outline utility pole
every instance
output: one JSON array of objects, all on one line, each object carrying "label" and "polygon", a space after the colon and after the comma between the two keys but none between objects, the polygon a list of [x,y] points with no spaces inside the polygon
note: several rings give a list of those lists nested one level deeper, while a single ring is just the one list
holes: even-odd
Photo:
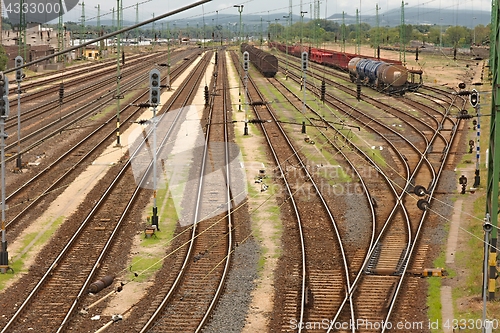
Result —
[{"label": "utility pole", "polygon": [[316,0],[314,4],[315,5],[314,16],[314,30],[316,43],[316,47],[319,48],[319,36],[318,25],[320,21],[320,1],[318,0]]},{"label": "utility pole", "polygon": [[303,99],[303,105],[302,112],[303,114],[302,131],[301,131],[304,135],[306,132],[305,118],[306,108],[306,74],[308,67],[308,53],[304,51],[301,54],[301,62],[303,75],[302,79]]},{"label": "utility pole", "polygon": [[5,140],[7,136],[4,129],[6,120],[9,114],[8,87],[8,80],[4,73],[0,72],[0,158],[1,180],[1,231],[2,235],[0,253],[0,273],[4,274],[11,269],[9,266],[7,246],[6,234],[5,209],[6,211],[5,198]]},{"label": "utility pole", "polygon": [[376,58],[380,58],[379,49],[379,40],[380,40],[379,36],[380,32],[379,19],[379,10],[380,8],[377,3],[376,6],[376,24],[377,30],[375,36],[375,56]]},{"label": "utility pole", "polygon": [[152,120],[153,130],[153,146],[152,150],[153,160],[153,203],[152,226],[159,230],[159,219],[157,211],[157,145],[156,130],[157,124],[156,111],[157,107],[160,103],[161,92],[160,89],[161,84],[160,71],[155,68],[149,72],[150,94],[149,102],[153,110],[153,116]]},{"label": "utility pole", "polygon": [[[136,46],[139,47],[139,28],[137,28],[135,29],[136,41]],[[136,24],[140,23],[139,22],[139,5],[137,2],[136,7]]]},{"label": "utility pole", "polygon": [[[152,32],[154,40],[153,41],[153,51],[156,43],[156,39],[155,36],[156,36],[155,32],[156,26],[155,27],[155,22],[153,22],[152,25]],[[155,15],[155,14],[153,13],[152,15],[154,19]]]},{"label": "utility pole", "polygon": [[[81,5],[82,7],[81,24],[80,41],[80,45],[84,43],[86,38],[85,29],[85,4],[83,1]],[[86,49],[87,48],[83,47],[82,52],[82,59],[85,59],[86,57]]]},{"label": "utility pole", "polygon": [[[121,52],[121,34],[117,34],[117,43],[116,47],[117,57],[117,83],[116,96],[115,96],[117,103],[117,126],[116,131],[117,137],[116,146],[121,148],[120,135],[120,104],[121,94],[120,90],[121,72],[120,64]],[[117,0],[117,26],[118,30],[121,30],[120,12],[122,11],[121,4],[121,0]]]},{"label": "utility pole", "polygon": [[300,10],[301,20],[301,33],[300,42],[302,48],[303,40],[303,18],[305,13],[306,15],[307,11],[302,11],[302,0],[301,1],[300,6],[301,12]]},{"label": "utility pole", "polygon": [[113,6],[112,11],[112,31],[115,31],[115,9]]},{"label": "utility pole", "polygon": [[[26,20],[25,11],[20,9],[19,13],[20,13],[19,34],[19,50],[18,55],[19,55],[23,56],[25,60],[26,58]],[[20,0],[20,8],[25,8],[24,4],[25,4],[24,0]]]},{"label": "utility pole", "polygon": [[[100,4],[98,4],[96,8],[97,8],[98,12],[97,17],[97,26],[98,36],[102,35],[101,34],[100,14]],[[98,47],[99,53],[99,57],[101,57],[102,53],[102,49],[103,43],[101,42],[103,41],[99,42],[99,49]]]},{"label": "utility pole", "polygon": [[238,45],[241,44],[241,40],[242,24],[242,16],[241,16],[243,9],[244,5],[236,5],[232,6],[238,8],[239,16],[239,32],[238,41]]},{"label": "utility pole", "polygon": [[21,101],[20,103],[21,95],[21,84],[23,77],[23,72],[20,67],[24,64],[24,59],[20,56],[15,57],[15,67],[19,67],[16,71],[17,93],[17,109],[18,113],[17,118],[17,134],[18,138],[16,166],[20,171],[22,168],[21,145]]},{"label": "utility pole", "polygon": [[290,15],[286,15],[288,16],[284,16],[282,17],[287,19],[286,36],[286,40],[285,44],[286,50],[286,65],[285,76],[285,80],[287,80],[288,76],[288,39],[289,25],[289,21]]},{"label": "utility pole", "polygon": [[[63,51],[64,49],[64,36],[63,15],[63,10],[59,10],[58,21],[58,51]],[[64,59],[65,59],[63,55],[58,56],[58,62],[65,62]],[[62,0],[59,0],[59,4],[60,8],[64,8],[62,6]]]},{"label": "utility pole", "polygon": [[400,51],[399,60],[404,64],[406,63],[405,56],[405,52],[406,48],[405,41],[406,40],[405,35],[405,27],[404,8],[404,0],[403,0],[401,4],[401,13],[400,32]]},{"label": "utility pole", "polygon": [[342,15],[342,30],[341,28],[342,37],[341,35],[342,41],[341,52],[345,52],[346,31],[345,18],[345,13],[343,10]]},{"label": "utility pole", "polygon": [[171,90],[170,81],[170,65],[171,67],[170,60],[170,42],[171,38],[169,25],[169,21],[167,21],[167,64],[167,74],[166,83],[167,91],[169,91]]},{"label": "utility pole", "polygon": [[499,74],[500,56],[498,46],[500,42],[500,33],[499,29],[500,19],[500,9],[497,1],[492,2],[492,27],[490,49],[490,66],[493,77],[492,90],[492,102],[488,163],[487,196],[486,205],[486,217],[493,226],[491,232],[490,249],[489,272],[489,279],[488,288],[490,301],[495,300],[495,288],[497,271],[496,268],[497,257],[498,211],[499,207],[498,202],[500,174],[500,72]]},{"label": "utility pole", "polygon": [[360,47],[361,31],[360,24],[361,24],[360,20],[359,9],[356,9],[356,47],[355,54],[360,54]]},{"label": "utility pole", "polygon": [[262,25],[263,23],[263,19],[261,15],[260,20],[260,47],[262,50],[263,38],[263,29]]}]

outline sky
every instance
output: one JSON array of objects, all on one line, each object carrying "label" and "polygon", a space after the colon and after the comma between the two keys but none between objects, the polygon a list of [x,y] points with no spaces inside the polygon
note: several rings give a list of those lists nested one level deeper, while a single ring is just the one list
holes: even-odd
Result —
[{"label": "sky", "polygon": [[[184,18],[195,19],[201,19],[205,16],[218,15],[239,15],[238,8],[234,8],[235,4],[244,5],[242,15],[254,15],[263,16],[270,14],[287,13],[291,1],[293,15],[300,15],[301,9],[301,0],[212,0],[207,3],[169,17],[164,21],[172,21]],[[360,11],[361,20],[363,15],[375,15],[377,4],[379,8],[379,15],[389,10],[401,8],[401,0],[383,0],[379,2],[371,0],[320,0],[320,18],[343,12],[349,15],[356,15],[356,8]],[[144,21],[165,13],[198,2],[194,0],[121,0],[124,10],[123,17],[125,21],[136,22],[136,5],[139,4],[139,21]],[[423,11],[428,8],[447,9],[456,10],[467,9],[471,10],[472,15],[475,10],[490,11],[491,7],[491,0],[405,0],[405,8],[417,8]],[[84,3],[86,21],[94,21],[98,15],[97,5],[100,6],[101,20],[112,18],[112,9],[117,6],[117,0],[80,0],[78,5],[64,15],[64,21],[80,22],[82,15],[82,3]],[[310,17],[311,0],[302,0],[302,11],[307,11],[306,17]],[[42,3],[47,0],[28,0]]]}]

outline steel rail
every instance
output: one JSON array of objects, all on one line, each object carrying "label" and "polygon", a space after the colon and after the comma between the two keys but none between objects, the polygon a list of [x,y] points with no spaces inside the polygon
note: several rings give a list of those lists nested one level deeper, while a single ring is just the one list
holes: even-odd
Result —
[{"label": "steel rail", "polygon": [[[168,303],[181,281],[191,258],[191,254],[194,244],[194,239],[196,238],[197,222],[199,211],[200,198],[201,192],[200,187],[203,182],[205,165],[203,162],[202,166],[202,170],[200,173],[200,179],[197,197],[197,201],[193,221],[193,225],[189,245],[180,270],[168,292],[148,320],[141,329],[139,333],[145,333],[154,325],[164,308]],[[187,88],[187,81],[186,84],[181,90],[187,89],[188,93],[182,105],[187,105],[188,101],[197,88],[202,74],[198,78],[198,84],[191,84],[191,86]],[[208,60],[203,60],[196,66],[201,68],[201,63],[206,68]],[[205,145],[203,153],[204,159],[206,155],[207,145]],[[208,59],[208,58],[207,53],[203,59]],[[178,113],[180,116],[181,112]]]},{"label": "steel rail", "polygon": [[[228,245],[223,272],[213,298],[205,312],[205,314],[197,327],[195,333],[201,332],[203,328],[208,321],[222,293],[229,272],[230,264],[232,260],[233,236],[232,227],[233,229],[232,212],[233,209],[232,204],[233,200],[230,186],[232,177],[230,167],[230,155],[229,144],[228,125],[229,123],[227,110],[231,109],[230,97],[228,95],[229,89],[227,79],[226,59],[225,52],[221,55],[221,51],[218,51],[218,64],[222,64],[222,69],[225,74],[224,76],[217,75],[216,80],[222,79],[222,96],[223,106],[222,110],[223,114],[224,130],[224,151],[225,171],[226,193],[226,201],[228,232]],[[211,103],[211,114],[213,111],[213,103]],[[217,83],[214,86],[214,91],[217,90]],[[205,136],[209,137],[209,128]],[[210,122],[207,127],[211,127]],[[212,119],[211,115],[208,119]]]},{"label": "steel rail", "polygon": [[[83,143],[87,141],[102,129],[113,121],[117,116],[115,113],[110,118],[100,125],[78,143],[74,145],[65,153],[60,156],[53,162],[27,181],[22,185],[18,187],[6,197],[6,202],[14,196],[28,187],[33,182],[42,176],[46,173],[51,171],[55,165],[79,148]],[[10,220],[5,226],[8,227],[24,215],[24,213],[51,191],[55,189],[58,184],[72,172],[73,172],[77,165],[84,161],[87,158],[107,139],[116,135],[116,128],[112,128],[114,129],[99,143],[94,147],[85,153],[85,155],[72,167],[55,181],[41,194],[34,199],[29,201],[29,204],[19,213]],[[135,103],[139,102],[141,98],[147,95],[148,91],[145,91],[128,105],[124,106],[120,112],[121,114],[127,109],[131,107],[135,107]],[[186,67],[184,62],[182,67],[177,67],[172,73],[172,80],[176,79]],[[122,121],[126,123],[136,114],[134,113]],[[136,85],[142,83],[143,79],[141,78],[137,81]],[[97,109],[94,109],[90,112],[93,112]]]}]

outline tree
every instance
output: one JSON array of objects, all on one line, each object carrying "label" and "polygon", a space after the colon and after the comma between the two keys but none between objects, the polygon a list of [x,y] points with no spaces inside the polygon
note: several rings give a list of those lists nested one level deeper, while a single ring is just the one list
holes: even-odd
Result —
[{"label": "tree", "polygon": [[465,41],[469,34],[466,27],[454,26],[452,26],[448,28],[447,27],[445,36],[443,36],[443,40],[446,41],[446,44],[455,47],[459,46],[462,43],[461,40]]}]

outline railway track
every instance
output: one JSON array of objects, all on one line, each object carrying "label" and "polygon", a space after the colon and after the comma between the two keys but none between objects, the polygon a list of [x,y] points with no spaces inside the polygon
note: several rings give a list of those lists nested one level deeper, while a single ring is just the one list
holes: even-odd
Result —
[{"label": "railway track", "polygon": [[[82,86],[81,81],[86,78],[91,79],[96,75],[92,72],[84,71],[85,77],[77,73],[70,74],[76,79],[67,81],[66,86],[73,86],[73,91],[65,94],[64,103],[60,103],[56,88],[51,89],[41,84],[41,93],[50,99],[40,100],[43,96],[35,96],[31,99],[37,102],[34,106],[24,98],[22,102],[21,125],[21,140],[13,136],[7,140],[6,150],[11,155],[6,161],[12,160],[15,156],[12,152],[20,147],[22,156],[49,138],[67,130],[83,119],[97,115],[102,111],[104,105],[116,99],[116,78],[113,76],[115,69],[109,65],[107,69],[101,69],[102,73],[98,80],[94,80],[89,84]],[[125,68],[122,73],[125,77],[122,81],[121,94],[124,95],[137,88],[144,80],[144,72],[154,63],[162,60],[162,55],[155,55],[155,57],[147,56],[146,61],[139,61],[136,67]],[[7,124],[7,129],[17,126],[17,118],[12,116]],[[26,111],[26,105],[31,108]]]},{"label": "railway track", "polygon": [[[408,211],[404,208],[407,192],[412,191],[415,184],[426,179],[429,180],[429,188],[433,190],[438,180],[435,169],[440,173],[447,158],[447,152],[455,136],[457,127],[449,117],[450,113],[449,109],[442,113],[440,120],[433,119],[430,109],[422,111],[433,121],[428,122],[436,124],[434,128],[408,114],[402,112],[385,104],[369,99],[371,104],[384,109],[393,109],[395,116],[411,126],[415,133],[419,133],[423,140],[418,147],[399,134],[394,132],[388,138],[385,133],[391,129],[375,119],[366,115],[352,117],[368,128],[375,126],[372,131],[386,138],[387,143],[394,141],[394,137],[399,135],[413,150],[400,152],[402,145],[393,146],[393,152],[399,152],[401,165],[406,165],[406,177],[402,176],[401,172],[397,170],[398,177],[405,179],[405,183],[399,184],[385,175],[386,182],[396,186],[393,190],[396,198],[392,212],[385,220],[377,222],[377,239],[369,249],[369,252],[363,264],[364,273],[357,275],[350,290],[338,312],[333,318],[330,329],[334,328],[335,324],[348,323],[353,316],[353,308],[348,305],[348,301],[355,303],[356,318],[362,318],[374,323],[389,318],[403,280],[404,273],[407,269],[409,261],[417,243],[421,227],[425,218],[426,212],[419,218],[415,206]],[[349,116],[353,116],[352,107],[345,104],[341,106],[334,104],[343,102],[339,98],[327,93],[326,103],[330,103],[328,97],[337,101],[331,106],[343,111]],[[441,158],[431,162],[425,156],[435,145],[443,147]],[[440,133],[446,123],[451,124],[447,129],[451,132],[449,141]],[[425,176],[416,178],[423,163],[431,173]],[[421,157],[412,160],[410,165],[407,157],[411,154],[416,154]],[[314,88],[310,90],[319,98],[320,90]],[[383,173],[383,168],[373,161],[371,163]],[[321,125],[329,122],[316,112],[317,117],[324,121]],[[376,290],[371,287],[376,281],[380,287]],[[353,91],[342,89],[353,97]],[[382,302],[382,311],[376,312]],[[344,123],[345,118],[335,119]],[[355,146],[355,142],[349,142],[349,146]],[[420,129],[412,126],[419,123]],[[401,239],[406,239],[406,243],[401,244]],[[299,84],[299,76],[294,79]],[[404,135],[411,136],[406,130]],[[298,96],[294,96],[295,100],[299,100]],[[433,200],[430,196],[426,200]],[[358,303],[357,299],[364,300]],[[359,149],[359,154],[363,154]]]},{"label": "railway track", "polygon": [[[288,286],[282,290],[278,288],[277,292],[282,298],[278,312],[281,318],[278,330],[295,331],[296,324],[299,332],[303,330],[302,323],[310,321],[321,321],[327,313],[331,313],[343,296],[344,292],[343,288],[350,285],[350,277],[347,267],[347,260],[339,234],[337,223],[321,192],[320,187],[310,173],[299,151],[295,148],[272,111],[256,87],[255,83],[250,77],[248,88],[249,105],[253,105],[255,117],[262,121],[261,127],[277,167],[278,178],[284,183],[285,192],[280,194],[289,207],[289,216],[284,217],[286,233],[285,244],[296,251],[298,255],[288,252],[290,258],[298,257],[295,263],[286,268],[287,275],[277,284]],[[233,60],[242,78],[244,76],[234,53]]]},{"label": "railway track", "polygon": [[[189,210],[192,218],[189,228],[185,230],[186,235],[190,234],[189,240],[183,244],[185,254],[183,260],[179,260],[180,269],[178,275],[171,277],[174,281],[153,313],[149,317],[148,321],[137,326],[138,332],[199,332],[208,320],[223,290],[231,261],[234,244],[232,211],[236,208],[234,199],[231,193],[231,185],[234,181],[231,169],[231,160],[235,158],[231,151],[228,129],[228,112],[231,108],[229,99],[225,56],[224,52],[218,52],[218,60],[216,65],[210,90],[211,94],[205,134],[204,144],[194,151],[200,151],[194,161],[197,183],[190,186],[195,197],[194,206],[187,204],[184,209]],[[199,86],[199,80],[197,84],[193,84],[193,88]]]},{"label": "railway track", "polygon": [[[53,198],[61,193],[68,183],[80,172],[82,167],[87,167],[87,161],[93,158],[116,138],[116,114],[112,114],[104,121],[92,126],[96,128],[92,130],[68,149],[60,153],[57,159],[50,163],[17,187],[7,195],[6,202],[9,206],[9,215],[11,216],[6,225],[7,229],[17,235],[20,228],[12,230],[15,224],[21,221],[26,228],[26,218],[30,216],[33,208],[49,196]],[[125,128],[136,121],[144,110],[135,106],[147,101],[147,92],[144,91],[128,104],[123,106],[120,113]],[[175,80],[192,62],[184,62],[172,71],[172,79]],[[134,89],[144,81],[143,77],[139,76],[128,86],[124,86],[124,92],[128,89]],[[96,139],[102,135],[102,139],[96,143]],[[93,108],[91,114],[97,111]],[[97,108],[102,107],[98,104]],[[46,135],[43,140],[47,139]]]},{"label": "railway track", "polygon": [[[78,305],[87,293],[88,285],[99,268],[106,269],[102,261],[112,244],[117,243],[114,239],[137,196],[141,191],[140,185],[135,188],[131,185],[135,184],[134,174],[130,170],[131,159],[128,159],[118,173],[117,180],[112,182],[93,208],[77,230],[72,231],[73,227],[69,228],[69,233],[72,237],[38,282],[35,280],[29,284],[37,283],[24,302],[18,310],[16,305],[9,308],[17,310],[3,329],[4,332],[11,331],[11,326],[21,323],[16,329],[21,326],[21,331],[28,328],[22,325],[34,325],[38,323],[43,326],[43,317],[53,317],[54,321],[50,328],[42,326],[47,332],[64,331],[65,327]],[[61,323],[61,317],[69,306],[67,302],[72,300],[68,295],[75,294],[76,289],[81,287],[79,294]],[[115,195],[108,202],[108,208],[97,212],[100,208],[100,204],[105,202],[107,195]],[[65,278],[69,276],[72,271],[73,277],[68,279],[73,282],[65,286]],[[119,216],[120,204],[124,204],[123,213]],[[22,320],[18,318],[28,318],[34,316],[39,318]],[[44,302],[54,307],[43,307]],[[59,293],[62,285],[65,293]],[[25,311],[29,308],[35,309],[32,311]],[[125,201],[128,194],[130,201]],[[122,185],[117,184],[121,179]],[[87,258],[85,262],[80,258]],[[94,259],[95,265],[91,266]],[[36,269],[41,274],[42,270]],[[38,300],[40,305],[35,305]],[[98,251],[101,246],[102,252]],[[85,283],[81,284],[86,277]],[[60,325],[57,329],[55,325]]]}]

